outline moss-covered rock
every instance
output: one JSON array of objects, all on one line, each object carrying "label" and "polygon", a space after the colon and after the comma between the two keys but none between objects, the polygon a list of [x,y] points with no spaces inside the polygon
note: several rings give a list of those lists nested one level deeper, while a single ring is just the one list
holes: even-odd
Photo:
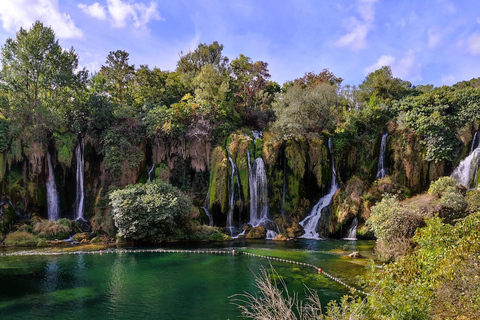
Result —
[{"label": "moss-covered rock", "polygon": [[262,226],[252,228],[249,232],[246,233],[245,238],[250,239],[265,239],[266,235],[266,228]]}]

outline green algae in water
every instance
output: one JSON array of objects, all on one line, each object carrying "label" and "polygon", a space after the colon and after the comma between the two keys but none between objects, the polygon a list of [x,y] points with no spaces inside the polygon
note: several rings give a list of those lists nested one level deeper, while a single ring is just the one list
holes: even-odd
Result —
[{"label": "green algae in water", "polygon": [[[338,299],[344,294],[349,293],[347,289],[323,276],[319,276],[313,268],[253,257],[241,254],[233,255],[182,253],[138,252],[134,253],[72,254],[53,256],[0,256],[0,286],[9,290],[0,290],[0,319],[7,319],[163,319],[237,319],[240,312],[230,303],[229,296],[246,291],[255,292],[255,276],[263,268],[273,266],[278,274],[286,283],[290,291],[297,291],[302,298],[305,285],[319,292],[324,306],[331,299]],[[340,272],[338,265],[342,263],[341,267],[364,271],[363,267],[355,265],[332,251],[344,248],[347,242],[339,241],[301,241],[293,243],[258,242],[249,243],[245,248],[245,242],[233,243],[238,252],[244,251],[319,265],[325,270]],[[347,283],[355,284],[352,277]],[[230,245],[222,242],[219,246]]]}]

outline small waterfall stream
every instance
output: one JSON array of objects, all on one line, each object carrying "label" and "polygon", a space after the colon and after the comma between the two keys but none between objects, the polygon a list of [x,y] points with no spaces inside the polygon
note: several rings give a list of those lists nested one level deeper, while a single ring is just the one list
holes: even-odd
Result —
[{"label": "small waterfall stream", "polygon": [[328,141],[328,147],[331,155],[332,169],[332,180],[331,187],[327,195],[323,196],[317,203],[313,208],[311,212],[300,224],[304,229],[305,233],[301,238],[314,239],[318,239],[320,236],[317,231],[318,223],[324,209],[328,207],[331,203],[335,193],[339,188],[338,182],[337,182],[334,158],[333,154],[331,150],[331,138]]},{"label": "small waterfall stream", "polygon": [[268,216],[268,187],[266,171],[263,159],[260,157],[254,161],[250,174],[249,184],[250,192],[250,219],[249,223],[254,227],[256,227],[263,223],[269,221]]},{"label": "small waterfall stream", "polygon": [[211,214],[209,210],[209,194],[207,191],[207,193],[204,205],[202,208],[204,211],[209,220],[209,226],[213,226],[214,224],[213,220],[213,216]]},{"label": "small waterfall stream", "polygon": [[479,175],[480,167],[480,138],[477,131],[474,136],[472,143],[470,154],[460,162],[458,166],[454,170],[450,177],[452,177],[465,186],[470,189],[480,188],[480,179]]},{"label": "small waterfall stream", "polygon": [[385,167],[385,159],[386,147],[388,132],[384,134],[383,133],[382,138],[380,152],[378,165],[378,169],[376,177],[376,179],[383,178],[387,175],[387,171]]},{"label": "small waterfall stream", "polygon": [[153,163],[151,168],[148,170],[147,175],[148,173],[148,177],[147,181],[150,182],[152,181],[152,175],[154,171],[155,167],[155,164]]},{"label": "small waterfall stream", "polygon": [[54,172],[50,154],[47,150],[47,152],[48,177],[46,182],[47,200],[48,220],[59,220],[59,198],[56,186]]},{"label": "small waterfall stream", "polygon": [[238,171],[237,167],[232,158],[227,147],[227,153],[229,162],[231,166],[232,170],[229,183],[229,212],[228,210],[226,229],[228,231],[229,235],[234,236],[236,229],[233,224],[234,203],[235,197],[235,185],[240,192],[240,183],[238,175]]},{"label": "small waterfall stream", "polygon": [[80,220],[86,221],[84,214],[84,140],[80,136],[78,142],[75,152],[76,160],[76,184],[75,219]]},{"label": "small waterfall stream", "polygon": [[356,216],[353,220],[351,225],[346,235],[345,239],[356,240],[357,231],[358,223],[358,219]]}]

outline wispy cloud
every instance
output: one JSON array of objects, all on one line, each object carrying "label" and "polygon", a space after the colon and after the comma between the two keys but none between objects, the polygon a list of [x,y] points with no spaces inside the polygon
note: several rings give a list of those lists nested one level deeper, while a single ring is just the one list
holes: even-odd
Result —
[{"label": "wispy cloud", "polygon": [[60,12],[58,6],[58,0],[18,0],[16,1],[3,1],[0,7],[0,18],[3,28],[8,31],[13,31],[17,30],[21,27],[26,27],[31,25],[37,20],[41,20],[45,25],[50,26],[55,30],[56,34],[59,38],[79,38],[83,36],[82,31],[76,27],[74,22],[68,14]]},{"label": "wispy cloud", "polygon": [[474,55],[480,54],[480,32],[475,32],[475,33],[469,36],[466,41],[466,47],[468,52]]},{"label": "wispy cloud", "polygon": [[428,48],[431,49],[435,48],[440,42],[442,38],[442,34],[437,30],[433,28],[430,28],[428,31]]},{"label": "wispy cloud", "polygon": [[107,10],[111,20],[112,26],[116,28],[125,28],[131,21],[135,28],[140,29],[145,28],[148,23],[153,20],[163,20],[158,11],[156,2],[150,2],[148,6],[146,4],[139,2],[125,2],[121,0],[106,0],[107,9],[96,1],[93,5],[79,4],[78,6],[82,11],[91,16],[100,20],[105,20],[107,17]]},{"label": "wispy cloud", "polygon": [[347,29],[349,32],[336,41],[334,45],[338,47],[345,47],[351,49],[349,50],[358,51],[366,47],[367,43],[366,39],[368,34],[374,27],[375,10],[374,6],[377,0],[359,0],[356,5],[356,9],[359,15],[360,20],[356,17],[350,17],[346,24]]},{"label": "wispy cloud", "polygon": [[106,12],[104,7],[102,6],[97,2],[93,3],[95,4],[90,5],[82,4],[78,4],[78,7],[84,12],[88,15],[97,19],[101,20],[105,20],[106,18]]},{"label": "wispy cloud", "polygon": [[365,74],[372,72],[384,66],[390,66],[392,71],[393,75],[402,79],[414,81],[418,80],[422,80],[422,73],[421,64],[417,60],[415,54],[413,50],[408,50],[405,54],[399,61],[395,56],[387,55],[383,55],[378,59],[376,63],[366,68],[365,69]]}]

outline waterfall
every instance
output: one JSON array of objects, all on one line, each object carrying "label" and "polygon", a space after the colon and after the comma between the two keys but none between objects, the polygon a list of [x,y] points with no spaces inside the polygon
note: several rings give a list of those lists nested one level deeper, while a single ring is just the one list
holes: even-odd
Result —
[{"label": "waterfall", "polygon": [[358,218],[356,217],[355,216],[350,227],[345,238],[346,239],[356,240],[357,229],[358,225]]},{"label": "waterfall", "polygon": [[478,134],[478,130],[474,136],[470,153],[466,158],[461,161],[459,165],[455,168],[451,176],[459,182],[468,188],[480,188],[480,181],[479,177],[480,165],[480,146]]},{"label": "waterfall", "polygon": [[383,178],[387,175],[387,171],[385,167],[385,162],[386,144],[387,140],[388,132],[384,134],[383,133],[382,138],[380,152],[378,165],[378,169],[376,177],[376,179]]},{"label": "waterfall", "polygon": [[146,181],[151,182],[152,174],[153,173],[155,168],[155,164],[153,163],[151,168],[149,170],[147,174],[148,174],[148,180]]},{"label": "waterfall", "polygon": [[324,209],[328,207],[331,203],[335,192],[340,188],[337,182],[335,166],[333,154],[331,150],[331,138],[328,141],[328,147],[331,155],[332,171],[332,180],[331,187],[327,195],[323,196],[313,208],[311,212],[300,224],[304,229],[305,233],[301,238],[314,239],[318,239],[319,235],[317,231],[318,223]]},{"label": "waterfall", "polygon": [[285,202],[287,190],[287,186],[286,171],[286,157],[284,157],[283,174],[283,183],[282,194],[281,213],[282,216],[285,216]]},{"label": "waterfall", "polygon": [[213,226],[213,217],[209,211],[209,192],[207,192],[207,193],[204,205],[202,208],[209,219],[209,226]]},{"label": "waterfall", "polygon": [[254,160],[252,168],[250,172],[249,186],[250,192],[250,219],[249,223],[254,227],[258,226],[263,223],[269,221],[268,216],[268,188],[266,171],[263,159],[260,157]]},{"label": "waterfall", "polygon": [[[231,164],[232,170],[230,180],[229,189],[230,193],[229,198],[229,211],[227,217],[227,223],[226,228],[230,235],[233,236],[234,229],[233,222],[234,201],[235,191],[235,178],[237,174],[237,167],[234,162],[230,155],[230,154],[227,148],[227,152],[229,163]],[[236,183],[239,183],[238,179]]]},{"label": "waterfall", "polygon": [[278,234],[278,233],[272,230],[268,229],[267,228],[266,239],[270,239],[270,240],[275,238]]},{"label": "waterfall", "polygon": [[479,131],[476,131],[473,138],[471,147],[470,154],[476,149],[480,146],[480,136],[478,135]]},{"label": "waterfall", "polygon": [[48,175],[46,183],[47,199],[48,220],[59,220],[59,199],[56,187],[54,172],[51,160],[51,157],[47,150]]},{"label": "waterfall", "polygon": [[76,184],[75,219],[80,220],[86,221],[84,215],[84,142],[80,136],[75,152],[76,160]]}]

